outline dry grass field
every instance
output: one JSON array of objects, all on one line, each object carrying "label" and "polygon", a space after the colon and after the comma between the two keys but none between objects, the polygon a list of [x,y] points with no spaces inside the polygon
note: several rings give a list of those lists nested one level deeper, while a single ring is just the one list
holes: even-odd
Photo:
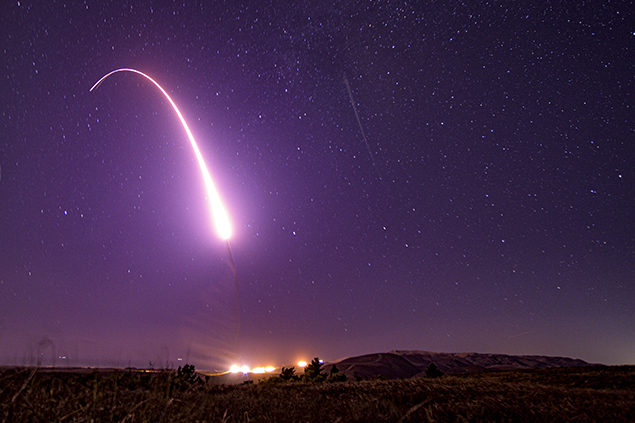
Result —
[{"label": "dry grass field", "polygon": [[0,421],[5,422],[263,422],[604,422],[620,422],[635,421],[635,366],[590,366],[575,368],[482,373],[474,375],[384,381],[384,380],[327,383],[283,382],[275,379],[262,383],[248,383],[240,385],[218,385],[181,372],[167,371],[148,373],[133,371],[88,372],[80,373],[28,368],[11,368],[0,371]]}]

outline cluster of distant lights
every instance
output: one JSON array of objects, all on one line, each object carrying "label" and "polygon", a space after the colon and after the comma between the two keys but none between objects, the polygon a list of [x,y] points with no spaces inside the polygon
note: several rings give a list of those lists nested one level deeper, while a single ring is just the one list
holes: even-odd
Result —
[{"label": "cluster of distant lights", "polygon": [[250,367],[245,365],[243,366],[233,365],[230,369],[230,373],[241,373],[246,374],[251,373],[256,374],[260,374],[274,372],[275,368],[271,366],[265,367],[257,367],[252,369],[248,368]]},{"label": "cluster of distant lights", "polygon": [[[232,365],[229,371],[230,373],[255,374],[261,374],[274,372],[276,369],[272,366],[251,368],[246,365],[240,366],[236,365]],[[298,367],[307,367],[307,361],[300,361],[297,363]]]}]

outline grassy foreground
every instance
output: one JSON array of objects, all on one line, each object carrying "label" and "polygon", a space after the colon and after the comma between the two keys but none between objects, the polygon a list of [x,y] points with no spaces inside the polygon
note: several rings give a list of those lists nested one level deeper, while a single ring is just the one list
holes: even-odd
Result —
[{"label": "grassy foreground", "polygon": [[488,373],[470,376],[443,377],[438,379],[423,378],[391,381],[368,381],[313,384],[298,382],[248,384],[231,386],[206,383],[185,375],[167,371],[150,373],[124,371],[81,373],[58,372],[30,369],[5,369],[0,372],[0,422],[44,421],[49,422],[111,421],[126,422],[464,422],[570,422],[605,421],[618,422],[635,421],[635,366],[604,367],[592,366],[583,368]]}]

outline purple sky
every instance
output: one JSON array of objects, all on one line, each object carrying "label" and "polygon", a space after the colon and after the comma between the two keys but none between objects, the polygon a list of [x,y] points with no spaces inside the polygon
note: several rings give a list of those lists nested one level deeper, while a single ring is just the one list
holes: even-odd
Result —
[{"label": "purple sky", "polygon": [[[56,2],[15,1],[1,5],[0,28],[2,53],[0,167],[0,364],[35,364],[161,367],[191,363],[202,369],[220,369],[236,362],[252,365],[281,365],[318,356],[327,360],[394,349],[568,356],[608,364],[635,363],[635,60],[635,15],[627,3],[590,2],[565,8],[545,2],[493,2],[478,6],[447,2],[265,2]],[[156,87],[132,72],[112,75],[93,93],[89,89],[105,73],[123,66],[138,69],[158,81],[178,104],[201,148],[235,229],[230,242],[238,274],[239,305],[226,246],[214,231],[197,162],[179,120]],[[363,130],[358,125],[346,80]]]}]

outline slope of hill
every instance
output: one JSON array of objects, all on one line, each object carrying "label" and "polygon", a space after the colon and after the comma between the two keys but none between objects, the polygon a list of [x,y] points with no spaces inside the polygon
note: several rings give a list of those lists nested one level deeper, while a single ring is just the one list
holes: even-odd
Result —
[{"label": "slope of hill", "polygon": [[497,370],[516,370],[561,367],[575,367],[584,366],[590,364],[582,360],[560,357],[534,356],[514,356],[499,354],[460,353],[441,353],[422,351],[401,351],[395,350],[384,353],[377,353],[348,358],[335,362],[328,363],[324,368],[328,373],[333,364],[350,378],[355,379],[367,379],[381,375],[387,379],[401,379],[425,375],[426,368],[433,362],[444,374],[455,374],[476,373]]}]

